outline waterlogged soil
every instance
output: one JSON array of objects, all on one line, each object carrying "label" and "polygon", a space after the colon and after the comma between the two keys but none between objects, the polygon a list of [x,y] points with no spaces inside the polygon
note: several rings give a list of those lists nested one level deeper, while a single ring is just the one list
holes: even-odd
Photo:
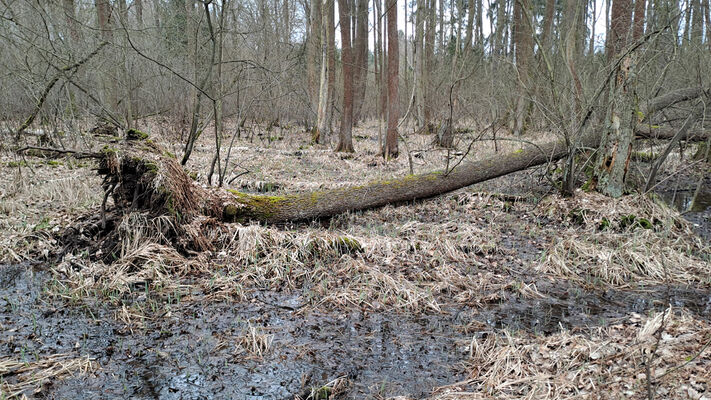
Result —
[{"label": "waterlogged soil", "polygon": [[[47,280],[46,274],[26,266],[0,266],[0,322],[5,333],[0,340],[0,353],[31,361],[54,354],[67,353],[94,358],[101,368],[90,374],[81,374],[46,385],[37,397],[59,398],[207,399],[216,398],[247,399],[291,399],[298,395],[306,399],[313,387],[320,387],[337,378],[346,378],[351,384],[344,396],[348,398],[371,398],[403,394],[418,398],[428,395],[434,388],[463,377],[463,372],[457,369],[457,362],[467,353],[460,341],[464,334],[452,329],[454,320],[451,315],[399,315],[368,313],[357,309],[345,313],[322,310],[302,312],[300,296],[259,292],[251,302],[203,303],[198,297],[172,306],[168,312],[143,321],[142,326],[127,326],[118,322],[109,308],[98,304],[68,305],[43,298],[43,286]],[[250,346],[242,342],[251,327],[274,338],[262,356],[250,351]],[[4,378],[12,384],[12,376]]]},{"label": "waterlogged soil", "polygon": [[[402,312],[369,312],[356,308],[347,311],[316,309],[304,306],[305,300],[301,293],[255,292],[249,301],[217,303],[202,301],[199,292],[144,319],[127,325],[115,316],[119,307],[86,300],[80,304],[69,304],[43,295],[49,275],[40,268],[27,265],[2,265],[0,269],[0,354],[29,361],[60,353],[92,357],[99,368],[87,374],[78,374],[53,382],[48,382],[32,395],[37,398],[229,399],[281,399],[306,398],[312,390],[338,378],[345,378],[350,383],[338,398],[371,399],[398,396],[425,398],[437,387],[459,381],[466,377],[463,365],[469,354],[468,344],[472,336],[482,337],[500,329],[525,330],[547,335],[563,329],[580,331],[617,322],[633,313],[642,314],[663,309],[669,304],[688,309],[702,319],[711,319],[711,296],[710,292],[684,288],[648,288],[644,291],[589,291],[564,281],[534,279],[542,298],[526,299],[513,292],[498,293],[490,303],[483,305],[444,307],[440,313],[414,315]],[[244,339],[251,332],[272,337],[271,343],[260,356]],[[12,384],[14,376],[5,376],[5,380]]]},{"label": "waterlogged soil", "polygon": [[667,203],[672,206],[682,213],[685,219],[692,223],[695,232],[700,236],[711,241],[711,170],[703,170],[703,166],[696,169],[696,176],[701,175],[700,179],[692,174],[681,175],[672,179],[663,180],[654,191]]}]

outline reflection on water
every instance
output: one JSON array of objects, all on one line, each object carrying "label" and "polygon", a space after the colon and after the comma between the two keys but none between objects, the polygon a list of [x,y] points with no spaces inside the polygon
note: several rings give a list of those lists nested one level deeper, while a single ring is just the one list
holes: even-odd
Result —
[{"label": "reflection on water", "polygon": [[703,188],[695,197],[695,190],[685,190],[661,192],[660,195],[668,204],[672,205],[681,212],[685,212],[700,213],[705,211],[711,207],[711,191],[707,191],[711,188]]}]

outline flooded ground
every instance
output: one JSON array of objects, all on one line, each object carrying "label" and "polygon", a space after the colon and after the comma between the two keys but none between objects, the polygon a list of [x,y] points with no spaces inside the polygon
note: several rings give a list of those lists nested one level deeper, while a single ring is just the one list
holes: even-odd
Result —
[{"label": "flooded ground", "polygon": [[[51,183],[79,173],[60,190],[39,193],[26,189],[26,199],[7,196],[5,219],[24,213],[22,219],[8,223],[13,252],[0,252],[7,261],[23,253],[28,261],[0,263],[0,388],[14,388],[16,397],[55,399],[384,399],[400,396],[407,399],[591,398],[602,389],[613,398],[646,398],[645,353],[655,343],[642,340],[645,328],[667,309],[672,322],[653,331],[662,350],[655,361],[659,371],[658,398],[700,398],[711,393],[711,358],[703,346],[711,340],[711,295],[707,252],[676,215],[669,216],[646,198],[601,204],[601,198],[581,192],[574,200],[525,191],[540,184],[539,171],[522,172],[425,202],[338,217],[321,223],[269,227],[256,225],[241,227],[231,248],[200,254],[167,256],[154,246],[129,248],[146,252],[108,266],[79,251],[73,262],[61,260],[62,248],[56,242],[64,228],[74,227],[83,216],[97,214],[99,200],[83,172],[59,166],[35,165],[36,170],[54,174]],[[708,176],[695,200],[691,201],[698,179],[661,184],[656,193],[679,209],[700,237],[711,238]],[[340,185],[351,164],[373,174],[392,175],[407,172],[406,160],[396,166],[366,167],[371,160],[364,156],[355,160],[303,150],[308,170],[321,171],[334,164],[330,183]],[[364,248],[358,253],[314,253],[314,245],[342,235],[357,238]],[[293,152],[275,153],[274,169],[293,167]],[[228,277],[230,296],[217,296],[205,289]],[[278,182],[286,191],[322,185],[315,182]],[[652,228],[622,223],[632,213],[652,224]],[[59,216],[56,201],[68,202],[73,214]],[[692,360],[671,379],[662,379],[683,360]],[[522,199],[482,195],[478,192],[523,194]],[[657,258],[672,276],[658,278]],[[142,269],[155,258],[166,267]],[[158,290],[171,282],[178,294]],[[0,178],[12,178],[7,169],[0,169]],[[276,181],[266,172],[260,181]]]},{"label": "flooded ground", "polygon": [[[280,399],[307,398],[320,387],[340,378],[347,383],[339,398],[376,399],[392,396],[406,396],[417,399],[430,396],[435,388],[465,379],[468,375],[463,363],[470,357],[469,343],[473,335],[480,339],[499,331],[526,331],[539,335],[549,335],[563,330],[584,331],[619,323],[635,313],[644,315],[665,309],[668,304],[691,311],[701,320],[711,321],[711,293],[707,290],[677,287],[649,287],[642,290],[622,290],[590,291],[568,282],[531,276],[511,277],[536,286],[541,296],[534,299],[526,298],[513,291],[480,293],[491,302],[464,307],[456,305],[445,306],[440,313],[375,312],[361,309],[335,310],[301,307],[309,301],[303,293],[255,292],[247,302],[202,302],[200,293],[194,293],[149,318],[123,323],[116,315],[121,311],[98,302],[71,304],[44,295],[49,276],[40,266],[4,265],[0,267],[0,320],[4,332],[0,341],[0,353],[33,361],[55,353],[90,357],[96,364],[94,372],[47,383],[32,393],[39,398],[234,399]],[[3,379],[13,382],[11,374]]]}]

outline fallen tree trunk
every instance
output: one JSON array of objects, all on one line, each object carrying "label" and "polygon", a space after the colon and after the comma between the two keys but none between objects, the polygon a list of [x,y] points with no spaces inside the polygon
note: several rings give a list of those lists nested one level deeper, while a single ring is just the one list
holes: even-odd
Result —
[{"label": "fallen tree trunk", "polygon": [[[120,208],[149,210],[158,215],[172,215],[186,222],[198,215],[207,215],[226,222],[241,222],[251,220],[271,223],[328,217],[349,211],[361,210],[433,197],[471,185],[566,157],[568,150],[563,140],[538,145],[530,144],[508,154],[473,162],[464,162],[448,172],[440,171],[417,175],[411,175],[396,179],[375,181],[365,185],[280,196],[257,195],[231,190],[203,188],[193,181],[178,163],[174,156],[166,152],[149,140],[132,140],[113,148],[106,147],[101,153],[99,172],[104,176],[104,189],[113,195],[115,205]],[[596,147],[599,143],[599,134],[585,136],[579,145],[583,147]]]},{"label": "fallen tree trunk", "polygon": [[[653,139],[670,139],[674,138],[680,128],[662,127],[645,125],[643,124],[638,124],[635,130],[636,138]],[[711,130],[697,129],[687,129],[681,136],[679,140],[691,141],[695,142],[707,140],[711,135]]]},{"label": "fallen tree trunk", "polygon": [[[429,198],[565,157],[569,151],[564,140],[548,142],[540,145],[528,144],[510,153],[472,162],[465,161],[449,171],[440,171],[388,180],[377,181],[364,185],[287,195],[276,196],[248,194],[237,191],[202,187],[192,180],[173,155],[154,143],[139,131],[129,130],[125,141],[106,147],[94,155],[99,159],[98,173],[104,177],[103,186],[107,196],[112,195],[116,208],[149,211],[156,215],[169,215],[184,223],[189,223],[197,216],[208,216],[224,222],[242,222],[251,220],[269,223],[306,220],[333,216],[344,212],[369,209],[387,205]],[[601,134],[597,132],[583,136],[575,148],[595,148],[599,146]],[[653,129],[651,134],[640,123],[637,130],[639,136],[666,138],[670,132],[664,129]],[[685,92],[675,97],[672,103],[687,100],[691,95]],[[671,104],[668,97],[663,101],[651,101],[655,104]],[[685,138],[699,136],[697,132],[691,131]],[[705,92],[697,90],[696,94],[700,95]]]},{"label": "fallen tree trunk", "polygon": [[642,112],[645,120],[650,116],[659,111],[672,105],[682,102],[695,99],[704,95],[708,97],[711,92],[711,88],[705,88],[700,86],[698,87],[691,87],[674,90],[649,100],[646,104],[642,103],[643,108]]}]

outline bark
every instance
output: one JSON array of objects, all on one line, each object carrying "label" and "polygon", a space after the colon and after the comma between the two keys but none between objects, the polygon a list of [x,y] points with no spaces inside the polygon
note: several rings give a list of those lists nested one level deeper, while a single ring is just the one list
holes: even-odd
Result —
[{"label": "bark", "polygon": [[365,97],[367,82],[368,52],[368,0],[357,0],[356,23],[356,35],[354,41],[355,64],[354,73],[354,104],[353,119],[355,123],[360,120]]},{"label": "bark", "polygon": [[466,31],[465,48],[467,52],[472,48],[474,41],[473,34],[474,36],[474,26],[475,8],[473,2],[469,0],[467,7],[467,18]]},{"label": "bark", "polygon": [[435,0],[428,0],[430,4],[427,8],[427,12],[425,28],[424,59],[422,84],[423,86],[424,120],[424,125],[428,132],[432,132],[432,102],[430,94],[431,92],[430,82],[435,63],[434,55],[435,35],[436,28],[435,23],[435,12],[434,8]]},{"label": "bark", "polygon": [[414,82],[415,90],[415,115],[418,128],[422,130],[426,127],[425,122],[424,107],[425,109],[424,90],[425,85],[424,78],[425,59],[424,48],[424,32],[425,20],[427,11],[425,7],[426,0],[417,0],[415,35],[414,51],[415,59],[415,78]]},{"label": "bark", "polygon": [[[635,130],[636,137],[642,139],[673,139],[680,130],[676,128],[651,126],[643,124],[638,124]],[[680,134],[679,139],[690,142],[696,142],[708,140],[711,136],[711,130],[706,129],[686,129]]]},{"label": "bark", "polygon": [[643,120],[646,120],[651,115],[663,109],[675,104],[697,98],[701,96],[711,96],[711,88],[707,88],[698,86],[700,87],[693,87],[677,89],[642,103]]},{"label": "bark", "polygon": [[703,0],[704,17],[705,21],[706,29],[706,40],[709,51],[711,51],[711,5],[709,4],[709,0]]},{"label": "bark", "polygon": [[552,30],[555,8],[555,0],[547,0],[546,3],[544,13],[543,23],[541,35],[541,42],[544,48],[543,50],[549,53],[551,48],[552,42]]},{"label": "bark", "polygon": [[[67,154],[72,152],[76,158],[99,158],[98,173],[104,177],[103,186],[113,197],[115,206],[126,211],[147,211],[155,215],[169,215],[187,224],[201,215],[227,222],[243,222],[251,220],[272,223],[330,217],[344,212],[369,209],[391,204],[399,204],[433,197],[535,166],[558,160],[569,155],[569,150],[564,140],[553,141],[540,144],[523,144],[521,148],[506,154],[499,153],[492,157],[475,161],[464,160],[447,171],[438,171],[392,179],[375,181],[365,185],[278,196],[255,195],[219,188],[206,188],[191,179],[174,157],[141,132],[130,130],[126,141],[106,145],[99,154],[42,148],[38,150]],[[596,148],[600,143],[600,132],[593,131],[579,139],[578,148]]]},{"label": "bark", "polygon": [[[111,43],[113,40],[113,30],[111,24],[111,6],[109,0],[95,0],[95,4],[97,16],[98,26],[101,33],[102,41]],[[102,96],[109,114],[116,114],[118,101],[116,83],[111,77],[114,74],[110,73],[108,74],[103,74],[101,78],[102,82]],[[108,67],[113,69],[113,64]]]},{"label": "bark", "polygon": [[134,0],[134,4],[136,9],[136,13],[137,23],[138,27],[141,28],[143,27],[143,15],[144,11],[143,2],[142,0]]},{"label": "bark", "polygon": [[101,33],[102,40],[106,41],[110,41],[113,36],[110,19],[111,15],[111,8],[109,0],[96,0],[95,5],[97,12],[97,17],[99,29]]},{"label": "bark", "polygon": [[397,27],[397,0],[388,0],[387,21],[388,49],[387,53],[388,61],[387,70],[388,80],[387,84],[388,88],[388,99],[387,130],[383,155],[386,159],[391,158],[396,158],[398,155],[398,133],[397,128],[399,116],[398,92],[399,74],[399,43]]},{"label": "bark", "polygon": [[500,56],[504,54],[506,45],[505,40],[505,36],[504,32],[507,28],[506,17],[506,0],[497,0],[495,4],[496,4],[496,30],[494,36],[494,54]]},{"label": "bark", "polygon": [[513,131],[514,135],[520,135],[524,133],[525,129],[525,122],[528,106],[529,64],[533,49],[533,32],[530,18],[529,18],[531,10],[530,4],[530,0],[516,0],[514,4],[514,34],[516,65],[518,76],[519,89],[516,100]]},{"label": "bark", "polygon": [[691,9],[693,14],[692,18],[691,41],[692,45],[693,45],[700,50],[702,42],[703,26],[703,16],[701,4],[700,0],[691,0]]},{"label": "bark", "polygon": [[608,61],[612,60],[616,55],[620,53],[627,43],[627,38],[630,28],[632,13],[632,5],[631,0],[612,0],[612,11],[610,27],[610,32],[607,41],[607,49]]},{"label": "bark", "polygon": [[[637,118],[636,94],[634,81],[631,77],[635,63],[634,54],[627,54],[619,63],[615,64],[616,71],[610,82],[610,93],[607,112],[607,126],[602,138],[597,163],[593,175],[592,186],[602,193],[612,197],[619,197],[623,194],[632,151],[632,146]],[[626,45],[628,35],[630,30],[632,5],[631,0],[613,0],[612,9],[611,36],[608,40],[608,59],[610,63],[620,54]]]},{"label": "bark", "polygon": [[326,46],[322,41],[322,0],[311,0],[309,28],[308,34],[306,54],[307,76],[307,80],[310,104],[312,110],[317,110],[319,99],[319,81],[318,77],[319,63],[322,53],[322,46]]},{"label": "bark", "polygon": [[[329,126],[328,115],[328,111],[330,104],[328,85],[328,77],[329,73],[328,66],[328,48],[326,44],[330,41],[328,35],[332,34],[327,27],[323,27],[320,32],[321,38],[320,42],[324,44],[321,48],[322,52],[322,56],[319,91],[319,98],[317,110],[317,124],[312,137],[312,141],[322,144],[325,140]],[[323,17],[328,18],[327,14],[329,6],[325,4],[323,7],[319,7],[319,11],[323,11]],[[321,0],[316,1],[321,2]]]},{"label": "bark", "polygon": [[476,48],[479,50],[480,54],[484,54],[484,45],[483,22],[483,4],[482,0],[476,0],[477,13],[476,20],[477,18],[476,29]]},{"label": "bark", "polygon": [[711,52],[711,7],[709,4],[709,0],[703,0],[702,6],[704,10],[704,21],[706,21],[706,44]]},{"label": "bark", "polygon": [[351,34],[350,17],[349,13],[348,0],[338,0],[342,51],[343,91],[343,108],[339,138],[339,142],[336,148],[336,152],[354,152],[352,140],[353,110],[353,84]]},{"label": "bark", "polygon": [[645,17],[646,0],[635,0],[634,16],[633,25],[633,30],[632,37],[634,41],[638,40],[644,35]]},{"label": "bark", "polygon": [[445,28],[444,24],[445,4],[445,0],[439,0],[439,33],[438,37],[437,50],[440,52],[444,52],[444,38]]},{"label": "bark", "polygon": [[63,0],[62,3],[64,13],[70,36],[72,41],[76,42],[80,39],[78,30],[77,25],[75,10],[75,5],[74,0]]},{"label": "bark", "polygon": [[328,0],[323,3],[327,9],[325,10],[327,18],[326,24],[326,28],[328,31],[328,99],[329,99],[327,111],[327,123],[329,134],[325,139],[330,140],[330,134],[332,133],[332,128],[333,118],[335,111],[336,81],[336,59],[335,36],[336,32],[335,27],[335,4],[334,0]]}]

